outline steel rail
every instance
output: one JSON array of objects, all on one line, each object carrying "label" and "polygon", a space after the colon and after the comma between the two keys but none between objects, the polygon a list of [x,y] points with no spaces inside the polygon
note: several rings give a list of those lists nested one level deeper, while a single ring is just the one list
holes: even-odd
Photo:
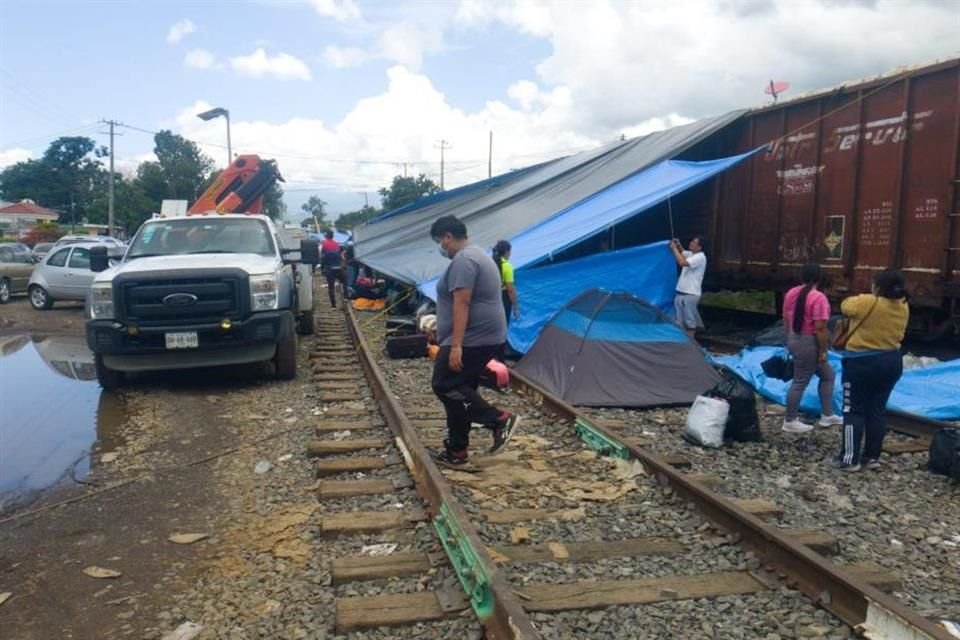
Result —
[{"label": "steel rail", "polygon": [[392,393],[388,383],[360,329],[356,315],[345,301],[348,328],[364,372],[389,428],[396,438],[410,472],[415,481],[416,490],[428,504],[428,509],[445,549],[478,618],[485,629],[485,638],[492,640],[538,640],[542,637],[536,629],[504,575],[491,558],[466,512],[453,494],[450,486],[429,454],[417,431]]},{"label": "steel rail", "polygon": [[833,613],[865,637],[874,640],[926,639],[951,640],[947,632],[908,608],[898,601],[845,571],[840,567],[783,534],[737,506],[733,502],[685,476],[657,455],[629,443],[615,432],[591,421],[575,408],[512,369],[511,385],[527,395],[535,404],[568,420],[574,425],[583,424],[640,462],[651,475],[692,504],[707,518],[722,528],[739,535],[739,543],[752,551],[764,562],[770,578],[784,578],[818,604]]}]

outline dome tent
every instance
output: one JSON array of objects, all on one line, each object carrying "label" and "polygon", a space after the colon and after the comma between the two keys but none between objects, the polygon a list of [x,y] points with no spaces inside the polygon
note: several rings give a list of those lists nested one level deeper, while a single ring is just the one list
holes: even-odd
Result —
[{"label": "dome tent", "polygon": [[518,371],[573,405],[639,407],[691,404],[696,396],[713,387],[720,379],[699,348],[673,320],[651,304],[630,294],[591,289],[574,298],[552,317],[530,350],[516,367]]}]

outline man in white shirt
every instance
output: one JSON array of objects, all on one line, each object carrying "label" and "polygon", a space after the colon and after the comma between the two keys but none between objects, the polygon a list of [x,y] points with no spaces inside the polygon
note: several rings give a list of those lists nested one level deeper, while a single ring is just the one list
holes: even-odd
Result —
[{"label": "man in white shirt", "polygon": [[707,262],[701,237],[695,236],[690,240],[687,251],[682,251],[682,245],[678,239],[673,239],[669,246],[678,265],[683,267],[676,286],[675,305],[675,317],[678,324],[685,330],[689,337],[693,339],[697,329],[704,326],[698,310],[698,306],[702,292],[702,284]]}]

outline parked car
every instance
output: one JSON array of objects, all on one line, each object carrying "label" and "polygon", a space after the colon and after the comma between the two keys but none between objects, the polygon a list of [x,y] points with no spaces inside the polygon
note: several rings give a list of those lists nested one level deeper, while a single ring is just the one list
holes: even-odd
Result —
[{"label": "parked car", "polygon": [[[90,268],[90,249],[104,244],[99,242],[85,242],[54,247],[41,264],[36,267],[29,279],[28,293],[31,305],[38,310],[46,310],[51,309],[55,301],[70,300],[84,301],[96,274]],[[122,248],[111,248],[113,257],[119,258],[122,254]]]},{"label": "parked car", "polygon": [[7,303],[12,295],[26,292],[31,275],[35,267],[35,263],[29,252],[22,252],[15,243],[2,243],[0,247],[0,304]]},{"label": "parked car", "polygon": [[88,243],[93,242],[107,245],[109,247],[118,248],[127,246],[124,243],[110,236],[84,235],[67,235],[60,238],[55,244],[56,247],[81,243]]},{"label": "parked car", "polygon": [[55,245],[55,243],[47,242],[36,243],[31,252],[36,262],[41,262]]}]

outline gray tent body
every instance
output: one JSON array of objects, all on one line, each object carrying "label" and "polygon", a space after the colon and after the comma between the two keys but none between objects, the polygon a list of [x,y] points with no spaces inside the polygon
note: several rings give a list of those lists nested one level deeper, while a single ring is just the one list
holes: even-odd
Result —
[{"label": "gray tent body", "polygon": [[610,186],[659,162],[675,157],[740,117],[743,111],[735,111],[634,139],[605,146],[599,149],[562,158],[516,174],[509,174],[488,181],[483,189],[464,189],[452,191],[448,197],[427,198],[423,206],[414,206],[404,212],[383,217],[354,230],[355,253],[358,260],[384,274],[399,281],[415,284],[432,279],[445,269],[448,261],[438,254],[428,232],[433,221],[444,215],[455,215],[466,223],[472,241],[483,247],[492,247],[499,239],[507,239]]},{"label": "gray tent body", "polygon": [[646,407],[690,404],[700,394],[716,385],[720,378],[704,357],[700,349],[673,321],[652,305],[632,295],[593,289],[578,296],[552,318],[530,350],[515,369],[572,405],[607,407]]}]

